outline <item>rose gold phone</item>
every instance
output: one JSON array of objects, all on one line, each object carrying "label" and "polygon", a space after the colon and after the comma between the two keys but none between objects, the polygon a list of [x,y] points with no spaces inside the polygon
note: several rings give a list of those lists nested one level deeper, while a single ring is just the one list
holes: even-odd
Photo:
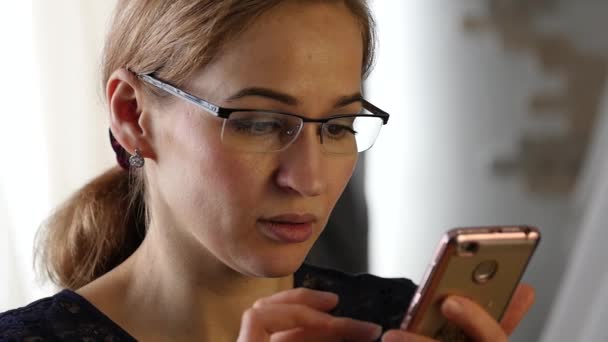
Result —
[{"label": "rose gold phone", "polygon": [[540,240],[540,232],[535,227],[519,226],[456,228],[445,233],[441,240],[433,261],[429,266],[422,282],[412,300],[401,327],[405,330],[437,339],[441,341],[466,341],[467,339],[457,327],[453,326],[444,318],[439,309],[442,301],[447,295],[458,295],[472,299],[483,307],[497,320],[501,319],[536,247]]}]

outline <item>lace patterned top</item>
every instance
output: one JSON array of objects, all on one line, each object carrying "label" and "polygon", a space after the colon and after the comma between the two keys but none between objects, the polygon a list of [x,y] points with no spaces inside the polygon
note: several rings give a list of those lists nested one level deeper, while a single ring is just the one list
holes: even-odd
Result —
[{"label": "lace patterned top", "polygon": [[[37,342],[42,341],[76,341],[97,342],[137,341],[135,339],[85,299],[71,290],[63,290],[56,295],[38,300],[24,307],[0,313],[0,342],[17,341]],[[398,328],[416,288],[415,284],[406,279],[387,279],[365,274],[354,275],[304,264],[294,275],[294,287],[304,287],[318,290],[334,292],[340,296],[339,304],[331,313],[337,316],[349,317],[372,322],[382,325],[384,329]]]}]

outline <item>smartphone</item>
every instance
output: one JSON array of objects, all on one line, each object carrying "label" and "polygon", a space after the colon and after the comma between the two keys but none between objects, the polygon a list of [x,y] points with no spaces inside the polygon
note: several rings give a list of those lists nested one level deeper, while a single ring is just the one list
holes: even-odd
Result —
[{"label": "smartphone", "polygon": [[444,298],[450,295],[462,296],[473,300],[486,309],[488,313],[497,320],[501,319],[520,280],[540,240],[540,233],[537,228],[528,226],[501,226],[491,227],[454,228],[445,233],[440,241],[434,257],[426,272],[420,285],[412,300],[400,328],[411,332],[444,341],[468,341],[465,335],[455,326],[449,323],[440,312],[440,306]]}]

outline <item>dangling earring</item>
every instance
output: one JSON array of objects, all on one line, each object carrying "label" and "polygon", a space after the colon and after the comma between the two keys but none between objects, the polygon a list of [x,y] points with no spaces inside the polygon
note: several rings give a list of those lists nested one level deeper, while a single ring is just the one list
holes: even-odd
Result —
[{"label": "dangling earring", "polygon": [[139,149],[135,149],[134,154],[129,157],[129,164],[131,168],[137,169],[143,167],[144,163],[144,158],[140,155],[140,151]]}]

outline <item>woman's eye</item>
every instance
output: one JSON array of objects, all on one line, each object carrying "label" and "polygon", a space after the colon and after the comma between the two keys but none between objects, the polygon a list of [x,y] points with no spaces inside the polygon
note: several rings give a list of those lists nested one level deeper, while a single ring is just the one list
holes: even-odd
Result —
[{"label": "woman's eye", "polygon": [[333,139],[342,138],[346,136],[352,136],[356,135],[356,131],[350,126],[345,125],[341,124],[326,124],[325,126],[325,130],[328,136]]},{"label": "woman's eye", "polygon": [[232,121],[232,126],[237,132],[247,134],[256,135],[260,135],[271,134],[280,131],[282,127],[281,123],[275,120],[252,120],[241,119]]}]

